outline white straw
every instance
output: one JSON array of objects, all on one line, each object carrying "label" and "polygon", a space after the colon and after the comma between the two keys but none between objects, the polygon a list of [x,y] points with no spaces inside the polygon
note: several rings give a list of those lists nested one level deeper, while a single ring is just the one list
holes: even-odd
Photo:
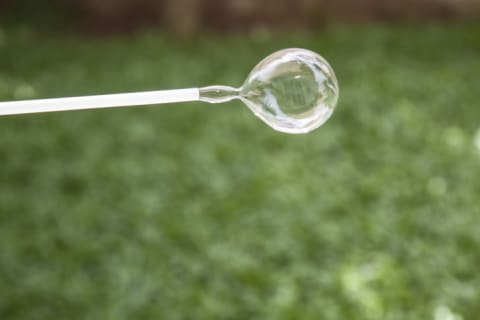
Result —
[{"label": "white straw", "polygon": [[8,102],[0,102],[0,115],[5,115],[46,112],[74,110],[131,106],[159,104],[179,102],[199,101],[199,88],[191,88],[189,89],[164,90],[158,91],[152,91],[129,93],[100,95],[49,99],[28,100]]}]

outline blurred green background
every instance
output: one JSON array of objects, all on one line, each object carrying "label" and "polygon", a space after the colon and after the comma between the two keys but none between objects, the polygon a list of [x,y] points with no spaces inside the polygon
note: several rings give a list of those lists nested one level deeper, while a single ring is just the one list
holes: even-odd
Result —
[{"label": "blurred green background", "polygon": [[160,26],[141,27],[127,33],[99,34],[67,19],[76,15],[69,10],[37,9],[36,5],[6,7],[0,13],[0,100],[8,100],[223,84],[240,85],[250,69],[264,56],[284,47],[304,47],[321,53],[335,69],[341,88],[339,106],[328,123],[311,134],[294,136],[274,132],[237,101],[220,106],[197,103],[0,117],[0,319],[423,319],[446,320],[477,319],[480,312],[480,109],[478,104],[480,64],[480,23],[475,19],[356,22],[331,22],[316,28],[247,28],[241,32],[220,33],[202,28],[179,37]]}]

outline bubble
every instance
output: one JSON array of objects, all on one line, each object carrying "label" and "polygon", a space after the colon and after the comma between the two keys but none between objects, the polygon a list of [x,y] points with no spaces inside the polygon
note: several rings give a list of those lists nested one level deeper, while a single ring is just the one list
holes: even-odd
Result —
[{"label": "bubble", "polygon": [[327,121],[333,113],[338,100],[339,91],[337,79],[330,65],[319,55],[311,51],[303,49],[285,49],[272,54],[260,62],[252,71],[240,89],[223,86],[213,86],[200,89],[200,100],[212,103],[219,103],[234,99],[239,99],[243,102],[262,120],[277,131],[288,133],[307,133],[317,128]]},{"label": "bubble", "polygon": [[276,130],[289,133],[303,133],[308,132],[322,125],[332,115],[338,99],[338,84],[332,69],[326,61],[314,52],[303,49],[287,49],[272,54],[257,65],[250,74],[240,91],[241,100],[259,117]]}]

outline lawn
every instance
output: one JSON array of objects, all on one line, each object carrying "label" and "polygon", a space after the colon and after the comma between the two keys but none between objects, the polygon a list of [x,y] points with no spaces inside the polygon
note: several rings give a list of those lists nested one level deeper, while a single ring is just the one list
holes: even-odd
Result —
[{"label": "lawn", "polygon": [[0,319],[356,319],[427,319],[444,320],[477,319],[480,312],[480,81],[480,23],[412,25],[331,26],[316,32],[265,33],[217,35],[206,34],[187,41],[176,41],[156,29],[123,36],[93,37],[66,31],[38,30],[32,26],[15,24],[0,27],[0,100],[21,99],[187,87],[215,84],[240,85],[251,68],[263,57],[283,47],[305,47],[321,53],[333,66],[340,84],[340,100],[335,114],[324,126],[310,134],[292,136],[273,131],[237,101],[219,106],[196,103],[0,117]]}]

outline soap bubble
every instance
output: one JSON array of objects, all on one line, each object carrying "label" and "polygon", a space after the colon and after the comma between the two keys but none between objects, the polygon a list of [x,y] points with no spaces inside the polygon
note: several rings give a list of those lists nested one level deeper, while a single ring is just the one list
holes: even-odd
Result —
[{"label": "soap bubble", "polygon": [[260,118],[276,130],[289,133],[305,133],[317,128],[327,121],[334,111],[338,98],[338,84],[334,72],[328,63],[319,55],[311,51],[303,49],[286,49],[272,54],[259,63],[251,72],[240,91],[240,99]]},{"label": "soap bubble", "polygon": [[285,49],[272,54],[260,62],[250,73],[242,87],[238,89],[226,86],[211,86],[200,89],[200,100],[211,103],[220,103],[235,99],[239,99],[243,102],[261,119],[275,130],[287,133],[307,133],[317,128],[327,121],[332,114],[337,103],[339,91],[337,81],[334,73],[327,61],[314,52],[303,49]]}]

